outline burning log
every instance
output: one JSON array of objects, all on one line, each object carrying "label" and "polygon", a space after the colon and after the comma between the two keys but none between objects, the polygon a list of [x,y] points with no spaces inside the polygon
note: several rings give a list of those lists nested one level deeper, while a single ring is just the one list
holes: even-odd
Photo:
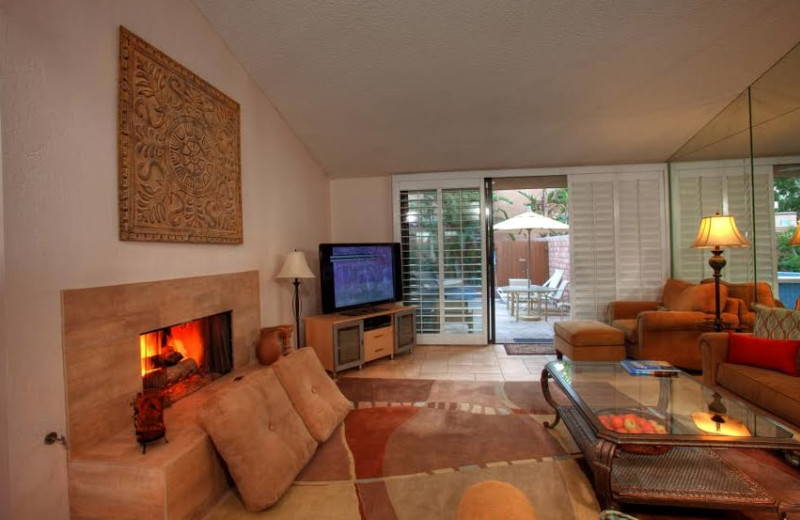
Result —
[{"label": "burning log", "polygon": [[167,378],[166,369],[160,368],[147,373],[143,377],[143,387],[145,390],[154,389],[158,390],[167,386]]},{"label": "burning log", "polygon": [[167,367],[176,365],[183,359],[183,355],[170,346],[163,348],[159,354],[149,358],[154,367]]},{"label": "burning log", "polygon": [[191,376],[199,371],[198,365],[195,360],[191,358],[181,360],[178,364],[165,368],[165,377],[167,385],[176,383]]}]

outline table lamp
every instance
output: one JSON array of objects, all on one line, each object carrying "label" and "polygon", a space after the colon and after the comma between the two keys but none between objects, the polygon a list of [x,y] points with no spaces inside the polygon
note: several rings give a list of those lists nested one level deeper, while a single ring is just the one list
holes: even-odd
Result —
[{"label": "table lamp", "polygon": [[299,291],[300,281],[301,278],[315,278],[315,276],[309,267],[302,252],[296,250],[288,254],[282,267],[276,278],[281,279],[293,279],[294,290],[293,303],[293,308],[295,321],[296,341],[297,348],[300,349],[300,324],[301,300]]},{"label": "table lamp", "polygon": [[714,331],[722,331],[722,325],[720,309],[720,291],[719,287],[722,268],[726,265],[726,261],[722,256],[724,249],[734,247],[746,247],[750,244],[738,229],[733,216],[721,214],[717,212],[712,216],[703,217],[696,237],[691,247],[711,249],[712,255],[708,262],[713,271],[715,290],[715,312]]}]

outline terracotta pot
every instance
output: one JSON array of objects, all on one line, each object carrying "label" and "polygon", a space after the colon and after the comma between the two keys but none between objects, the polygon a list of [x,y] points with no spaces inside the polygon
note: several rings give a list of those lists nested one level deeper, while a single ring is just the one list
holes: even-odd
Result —
[{"label": "terracotta pot", "polygon": [[260,334],[260,339],[256,349],[256,356],[260,363],[265,365],[269,365],[277,361],[283,355],[288,355],[293,349],[291,339],[294,329],[294,325],[278,325],[278,326],[262,328]]},{"label": "terracotta pot", "polygon": [[282,346],[279,335],[279,327],[271,327],[261,329],[259,342],[256,348],[256,355],[259,362],[264,365],[271,365],[280,358],[282,351]]}]

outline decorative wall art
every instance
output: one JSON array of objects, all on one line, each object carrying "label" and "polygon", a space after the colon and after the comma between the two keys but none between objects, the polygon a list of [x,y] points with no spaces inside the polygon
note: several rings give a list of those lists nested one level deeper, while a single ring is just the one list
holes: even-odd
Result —
[{"label": "decorative wall art", "polygon": [[125,28],[120,26],[119,126],[118,133],[119,157],[119,216],[121,240],[238,244],[243,242],[241,198],[240,141],[240,109],[237,103],[181,65]]}]

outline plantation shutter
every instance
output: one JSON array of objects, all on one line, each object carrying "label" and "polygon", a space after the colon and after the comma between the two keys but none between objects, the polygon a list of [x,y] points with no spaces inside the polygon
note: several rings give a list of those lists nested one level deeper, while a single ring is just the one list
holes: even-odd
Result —
[{"label": "plantation shutter", "polygon": [[709,254],[707,250],[691,248],[701,218],[718,212],[734,216],[737,226],[751,244],[749,248],[733,248],[726,250],[724,254],[727,264],[722,273],[722,279],[732,282],[766,281],[776,288],[777,247],[774,230],[773,183],[771,166],[756,166],[751,183],[749,160],[734,160],[676,163],[672,165],[672,188],[675,219],[673,230],[673,240],[676,248],[674,272],[676,277],[694,281],[710,278],[713,272],[708,265]]},{"label": "plantation shutter", "polygon": [[669,270],[669,246],[667,236],[668,225],[665,198],[664,167],[654,166],[651,170],[569,175],[569,184],[572,314],[575,319],[606,320],[608,303],[615,300],[657,300]]},{"label": "plantation shutter", "polygon": [[569,176],[568,182],[570,229],[571,308],[573,319],[599,319],[604,315],[606,303],[614,299],[615,292],[614,215],[614,202],[613,183],[609,180],[592,180],[591,175],[581,176]]},{"label": "plantation shutter", "polygon": [[483,197],[481,187],[440,187],[421,189],[405,189],[401,185],[397,191],[399,230],[399,239],[402,251],[404,302],[417,307],[417,341],[421,344],[485,344],[487,335],[484,324],[486,311],[484,262]]}]

